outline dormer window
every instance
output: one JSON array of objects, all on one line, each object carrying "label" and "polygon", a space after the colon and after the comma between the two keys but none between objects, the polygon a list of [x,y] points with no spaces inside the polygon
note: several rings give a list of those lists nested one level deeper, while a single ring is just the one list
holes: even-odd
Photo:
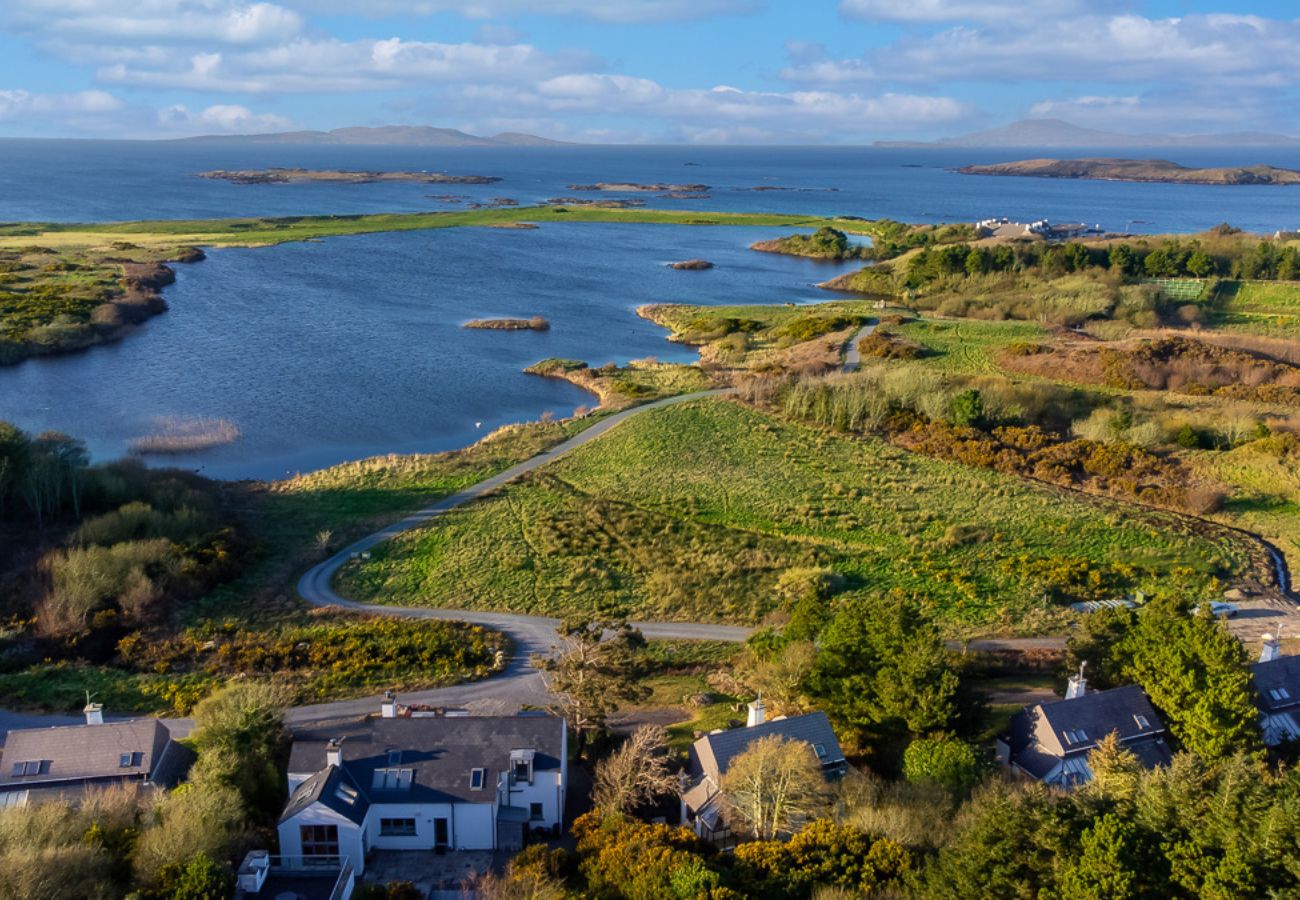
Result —
[{"label": "dormer window", "polygon": [[533,767],[535,751],[530,749],[512,751],[510,759],[512,779],[517,782],[525,782],[531,785],[533,778]]},{"label": "dormer window", "polygon": [[413,779],[413,770],[408,768],[383,768],[375,770],[372,785],[375,790],[408,790],[411,786]]},{"label": "dormer window", "polygon": [[485,785],[486,775],[486,769],[482,768],[475,768],[471,770],[470,779],[470,790],[478,791],[483,789]]}]

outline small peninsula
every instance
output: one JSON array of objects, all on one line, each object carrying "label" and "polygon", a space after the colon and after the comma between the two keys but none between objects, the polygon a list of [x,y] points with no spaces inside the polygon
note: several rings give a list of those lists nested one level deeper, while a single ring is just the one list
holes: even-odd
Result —
[{"label": "small peninsula", "polygon": [[278,184],[312,182],[359,184],[382,182],[405,182],[435,184],[479,185],[492,184],[502,181],[501,177],[476,175],[453,175],[444,173],[384,171],[313,170],[298,168],[272,168],[256,170],[214,170],[197,173],[200,178],[228,181],[235,184]]},{"label": "small peninsula", "polygon": [[711,189],[709,185],[694,183],[683,184],[667,183],[653,183],[647,184],[627,182],[598,182],[593,184],[572,184],[567,186],[568,190],[578,192],[646,192],[664,194],[702,194],[707,192]]},{"label": "small peninsula", "polygon": [[755,251],[837,261],[853,259],[872,260],[874,256],[871,246],[853,244],[844,232],[825,225],[811,235],[797,234],[775,239],[756,242],[749,248]]},{"label": "small peninsula", "polygon": [[1155,159],[1142,160],[1113,158],[1052,159],[1042,158],[1005,163],[966,166],[955,170],[962,174],[1163,183],[1218,185],[1300,185],[1300,171],[1264,165],[1239,167],[1192,168],[1171,161]]}]

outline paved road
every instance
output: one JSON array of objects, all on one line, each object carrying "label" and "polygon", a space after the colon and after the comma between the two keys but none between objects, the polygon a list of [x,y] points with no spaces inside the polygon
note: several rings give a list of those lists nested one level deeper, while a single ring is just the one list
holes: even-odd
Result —
[{"label": "paved road", "polygon": [[844,359],[842,371],[846,373],[856,372],[861,364],[861,357],[858,348],[858,343],[864,338],[875,332],[879,323],[874,321],[859,329],[847,343],[844,349]]},{"label": "paved road", "polygon": [[[482,625],[505,633],[514,642],[515,652],[504,673],[483,681],[401,695],[402,702],[470,708],[479,713],[512,712],[523,706],[541,706],[549,700],[540,673],[528,662],[534,654],[550,652],[556,645],[559,619],[508,613],[377,605],[356,602],[340,596],[331,585],[336,573],[354,554],[364,552],[409,530],[423,527],[438,516],[482,497],[596,439],[633,416],[650,410],[730,393],[719,389],[668,398],[617,412],[553,448],[451,496],[445,498],[389,526],[359,540],[310,569],[300,579],[296,588],[305,601],[318,606],[334,606],[406,618],[458,620]],[[712,624],[633,622],[647,638],[743,641],[753,629]],[[286,717],[292,724],[318,721],[378,710],[379,696],[359,700],[335,702],[295,708]]]}]

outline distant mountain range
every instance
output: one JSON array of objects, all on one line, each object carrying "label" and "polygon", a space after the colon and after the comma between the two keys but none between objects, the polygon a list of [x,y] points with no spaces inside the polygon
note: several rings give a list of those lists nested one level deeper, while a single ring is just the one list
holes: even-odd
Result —
[{"label": "distant mountain range", "polygon": [[180,139],[185,142],[252,143],[271,144],[384,145],[431,147],[567,146],[567,142],[558,141],[530,134],[507,132],[488,137],[478,136],[454,129],[425,126],[384,126],[380,127],[347,127],[324,131],[305,131],[236,135],[205,135]]},{"label": "distant mountain range", "polygon": [[902,148],[933,147],[973,148],[1009,148],[1014,147],[1059,148],[1187,147],[1300,146],[1300,138],[1277,134],[1255,132],[1185,135],[1133,134],[1084,128],[1059,119],[1031,119],[1019,121],[1007,126],[929,142],[879,141],[872,146]]}]

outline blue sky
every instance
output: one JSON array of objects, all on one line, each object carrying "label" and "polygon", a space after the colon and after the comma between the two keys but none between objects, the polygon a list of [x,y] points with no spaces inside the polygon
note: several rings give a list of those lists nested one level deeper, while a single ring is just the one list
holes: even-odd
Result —
[{"label": "blue sky", "polygon": [[510,130],[583,141],[733,143],[860,143],[883,138],[930,137],[995,126],[1026,117],[1059,117],[1087,126],[1127,131],[1192,132],[1254,130],[1300,133],[1296,110],[1300,77],[1300,9],[1290,0],[581,0],[0,0],[0,136],[158,137],[382,124],[434,124],[487,134]]}]

